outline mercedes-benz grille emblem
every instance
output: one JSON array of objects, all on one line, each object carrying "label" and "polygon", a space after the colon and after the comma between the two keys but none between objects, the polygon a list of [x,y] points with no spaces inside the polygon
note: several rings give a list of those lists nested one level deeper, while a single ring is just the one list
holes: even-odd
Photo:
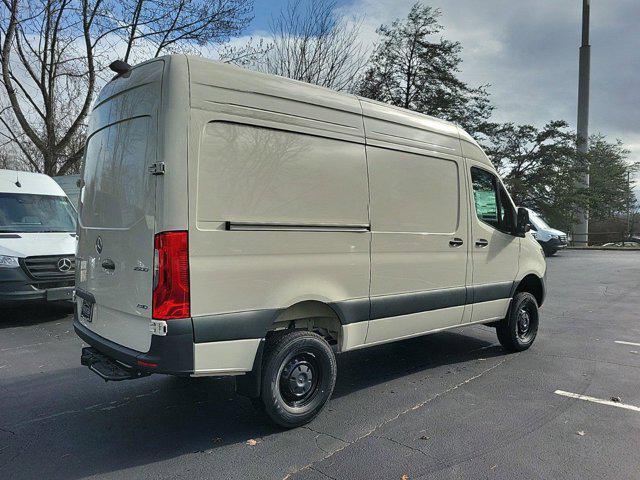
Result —
[{"label": "mercedes-benz grille emblem", "polygon": [[57,267],[60,272],[66,272],[70,271],[72,266],[72,262],[71,259],[67,258],[60,258],[57,263]]},{"label": "mercedes-benz grille emblem", "polygon": [[95,243],[95,248],[97,253],[100,254],[101,254],[103,247],[103,245],[102,240],[100,236],[98,236]]}]

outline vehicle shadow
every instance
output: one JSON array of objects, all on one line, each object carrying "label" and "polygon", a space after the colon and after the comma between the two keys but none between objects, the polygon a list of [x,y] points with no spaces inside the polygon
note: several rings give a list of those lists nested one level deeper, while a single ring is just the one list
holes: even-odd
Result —
[{"label": "vehicle shadow", "polygon": [[73,304],[69,302],[54,302],[37,301],[33,302],[0,303],[0,329],[22,326],[28,326],[62,319],[73,313]]},{"label": "vehicle shadow", "polygon": [[505,350],[498,345],[479,338],[455,331],[447,331],[377,346],[346,353],[338,356],[338,378],[332,398],[339,398],[354,391],[363,389],[407,375],[443,366],[462,363],[481,358],[485,359],[505,355]]},{"label": "vehicle shadow", "polygon": [[[48,412],[43,415],[6,422],[0,420],[0,428],[15,433],[6,451],[0,451],[0,466],[9,455],[20,453],[20,462],[5,464],[4,469],[17,469],[6,478],[19,478],[39,475],[48,478],[82,478],[155,463],[189,454],[214,454],[218,448],[244,444],[248,439],[260,439],[275,444],[274,450],[285,440],[308,434],[307,430],[289,433],[275,427],[244,398],[235,394],[233,380],[229,378],[177,378],[157,376],[118,384],[101,382],[85,369],[79,368],[57,370],[46,376],[15,377],[2,385],[11,396],[23,391],[40,392],[35,409]],[[340,398],[407,375],[423,371],[427,377],[430,369],[506,354],[500,347],[476,337],[455,332],[446,332],[338,355],[338,378],[333,398]],[[246,455],[246,449],[224,450],[225,457]],[[11,402],[0,399],[0,410],[15,409]],[[314,428],[322,429],[322,416]],[[276,435],[273,441],[266,438]],[[361,410],[353,415],[363,414]]]}]

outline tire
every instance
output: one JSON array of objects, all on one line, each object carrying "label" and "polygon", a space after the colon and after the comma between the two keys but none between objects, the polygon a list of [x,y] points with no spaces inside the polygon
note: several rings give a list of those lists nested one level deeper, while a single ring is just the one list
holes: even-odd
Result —
[{"label": "tire", "polygon": [[312,332],[304,331],[292,331],[277,334],[267,340],[262,375],[260,404],[258,408],[263,410],[275,424],[285,428],[293,428],[304,425],[317,416],[324,407],[331,395],[335,385],[337,369],[335,355],[328,343],[320,336]]},{"label": "tire", "polygon": [[537,302],[534,296],[527,292],[517,292],[514,297],[506,317],[496,328],[498,339],[501,345],[507,350],[513,352],[523,351],[529,348],[533,343],[537,334],[539,323],[539,314]]}]

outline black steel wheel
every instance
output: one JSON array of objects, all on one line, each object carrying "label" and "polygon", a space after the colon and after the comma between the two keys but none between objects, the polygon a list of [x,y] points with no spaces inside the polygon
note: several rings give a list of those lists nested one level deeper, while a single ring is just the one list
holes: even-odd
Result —
[{"label": "black steel wheel", "polygon": [[304,351],[298,352],[291,352],[290,354],[282,365],[279,376],[279,388],[281,396],[287,405],[294,408],[303,406],[313,399],[318,387],[319,381],[322,377],[322,365],[316,353],[312,351]]},{"label": "black steel wheel", "polygon": [[268,339],[262,373],[261,400],[264,410],[275,423],[287,429],[303,425],[312,420],[323,408],[333,392],[336,376],[336,362],[334,352],[326,341],[320,336],[312,332],[304,331],[287,331],[277,333]]},{"label": "black steel wheel", "polygon": [[507,316],[496,328],[498,338],[502,346],[509,351],[522,351],[528,349],[533,343],[537,335],[539,323],[539,314],[537,302],[534,296],[527,292],[517,292],[512,301]]}]

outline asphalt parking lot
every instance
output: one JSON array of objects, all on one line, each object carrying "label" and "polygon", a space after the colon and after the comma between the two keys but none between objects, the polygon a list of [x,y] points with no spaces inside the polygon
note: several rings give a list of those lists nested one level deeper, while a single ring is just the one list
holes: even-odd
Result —
[{"label": "asphalt parking lot", "polygon": [[[243,398],[235,395],[229,379],[181,379],[157,376],[121,383],[105,383],[79,363],[81,341],[74,335],[67,307],[38,306],[0,311],[0,477],[10,479],[33,478],[213,478],[370,479],[465,478],[640,479],[640,408],[640,380],[640,344],[640,317],[640,253],[567,251],[549,260],[548,294],[538,338],[530,351],[508,355],[499,345],[492,328],[475,326],[345,354],[338,357],[338,380],[333,398],[318,419],[306,427],[286,432],[273,427]],[[606,404],[559,395],[558,390],[605,400],[620,399]]]}]

